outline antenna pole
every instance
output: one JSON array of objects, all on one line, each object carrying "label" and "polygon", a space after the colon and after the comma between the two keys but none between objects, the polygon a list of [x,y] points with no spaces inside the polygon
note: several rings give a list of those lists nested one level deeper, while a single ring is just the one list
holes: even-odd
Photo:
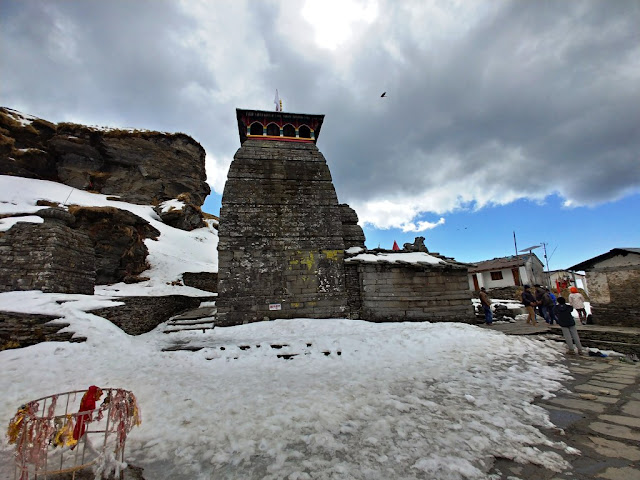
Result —
[{"label": "antenna pole", "polygon": [[548,260],[546,248],[547,243],[543,242],[540,244],[542,244],[544,252],[544,256],[546,265],[547,273],[547,284],[550,288],[551,287],[550,282],[550,277]]},{"label": "antenna pole", "polygon": [[[519,267],[520,269],[519,260],[519,256],[517,246],[516,235],[514,230],[513,232],[514,244],[516,256],[516,260],[517,262],[516,267],[518,270],[518,274],[519,272]],[[522,281],[520,277],[520,275],[518,275],[518,285],[522,285]]]}]

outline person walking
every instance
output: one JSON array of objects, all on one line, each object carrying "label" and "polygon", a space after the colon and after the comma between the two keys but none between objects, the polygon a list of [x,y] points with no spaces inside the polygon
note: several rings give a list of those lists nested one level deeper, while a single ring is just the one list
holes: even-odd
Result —
[{"label": "person walking", "polygon": [[587,322],[587,318],[585,306],[585,300],[583,296],[579,292],[575,286],[570,288],[569,303],[577,312],[581,323],[584,326]]},{"label": "person walking", "polygon": [[568,354],[575,354],[575,347],[579,355],[581,355],[583,350],[577,330],[575,321],[572,315],[573,308],[571,305],[567,305],[564,297],[560,297],[557,299],[558,305],[554,308],[558,323],[561,328],[568,350],[567,351]]},{"label": "person walking", "polygon": [[486,291],[485,287],[481,287],[479,294],[480,301],[484,311],[485,317],[485,324],[492,325],[493,319],[491,308],[491,301]]},{"label": "person walking", "polygon": [[521,295],[523,304],[528,312],[527,324],[530,324],[536,327],[537,323],[536,316],[534,308],[537,304],[536,300],[533,294],[531,293],[529,285],[524,285],[524,289]]},{"label": "person walking", "polygon": [[535,298],[541,315],[545,320],[546,323],[550,324],[551,320],[550,315],[550,310],[553,306],[553,302],[545,289],[540,285],[535,285]]}]

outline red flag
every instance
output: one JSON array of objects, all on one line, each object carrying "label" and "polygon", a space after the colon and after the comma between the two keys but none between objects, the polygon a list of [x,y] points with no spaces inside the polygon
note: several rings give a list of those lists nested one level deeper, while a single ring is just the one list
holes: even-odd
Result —
[{"label": "red flag", "polygon": [[102,395],[102,390],[98,387],[92,384],[82,397],[76,424],[73,433],[73,438],[77,441],[84,435],[87,425],[92,419],[92,414],[96,407],[96,402]]},{"label": "red flag", "polygon": [[400,249],[396,241],[394,240],[393,246],[392,250],[397,251],[401,250]]}]

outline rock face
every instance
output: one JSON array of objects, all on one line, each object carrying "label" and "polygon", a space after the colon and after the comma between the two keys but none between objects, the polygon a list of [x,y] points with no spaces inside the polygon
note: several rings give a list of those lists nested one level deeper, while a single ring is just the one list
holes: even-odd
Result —
[{"label": "rock face", "polygon": [[[315,144],[247,139],[237,152],[231,165],[223,195],[220,216],[218,253],[219,271],[218,294],[218,325],[229,325],[278,318],[308,317],[317,318],[343,317],[348,315],[344,265],[345,234],[343,223],[358,226],[351,209],[339,205],[326,161]],[[345,235],[349,243],[363,244],[364,236],[352,229]]]},{"label": "rock face", "polygon": [[193,204],[190,195],[186,194],[182,194],[177,197],[179,205],[174,206],[170,205],[168,206],[164,203],[154,207],[154,210],[165,224],[183,230],[188,231],[205,226],[203,214],[199,206]]},{"label": "rock face", "polygon": [[95,257],[96,285],[116,283],[122,281],[128,282],[149,267],[146,261],[148,249],[144,243],[145,238],[155,239],[161,234],[145,220],[128,211],[109,207],[81,207],[73,206],[68,210],[76,217],[75,228],[86,233],[91,240],[95,251]]},{"label": "rock face", "polygon": [[0,107],[0,174],[56,181],[76,188],[119,197],[124,201],[139,204],[152,204],[175,198],[187,192],[195,205],[201,206],[211,190],[206,182],[205,161],[205,151],[199,143],[187,135],[144,131],[105,130],[69,123],[54,124],[47,121],[26,116],[8,108]]}]

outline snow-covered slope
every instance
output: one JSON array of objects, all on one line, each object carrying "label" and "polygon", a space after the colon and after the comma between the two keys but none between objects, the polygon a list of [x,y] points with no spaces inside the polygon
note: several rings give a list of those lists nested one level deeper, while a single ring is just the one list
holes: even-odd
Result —
[{"label": "snow-covered slope", "polygon": [[[62,206],[73,204],[83,206],[108,206],[129,211],[150,222],[161,234],[157,240],[145,240],[149,252],[148,261],[152,268],[142,273],[151,280],[136,284],[126,284],[122,283],[106,286],[97,286],[95,290],[96,295],[126,296],[136,296],[141,295],[158,296],[172,294],[178,294],[192,296],[208,296],[212,294],[194,288],[170,284],[180,279],[183,272],[217,272],[217,231],[210,220],[207,227],[188,232],[165,225],[154,211],[152,206],[137,205],[108,199],[105,195],[91,193],[55,182],[0,175],[0,215],[32,213],[46,207],[36,205],[38,199],[58,203]],[[0,231],[8,229],[15,223],[21,221],[39,221],[37,216],[19,217],[11,217],[0,219]]]}]

